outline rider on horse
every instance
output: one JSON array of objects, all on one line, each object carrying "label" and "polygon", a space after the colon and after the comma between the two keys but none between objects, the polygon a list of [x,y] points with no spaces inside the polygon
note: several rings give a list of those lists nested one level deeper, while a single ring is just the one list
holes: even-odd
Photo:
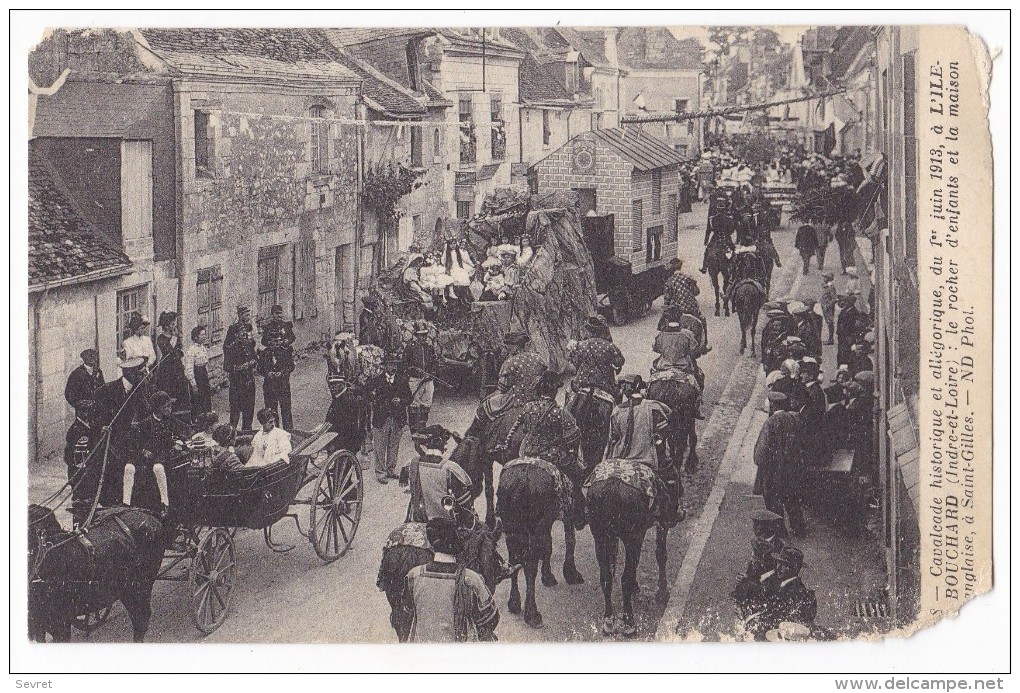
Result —
[{"label": "rider on horse", "polygon": [[653,352],[659,355],[652,364],[652,374],[678,371],[684,374],[688,380],[692,380],[699,393],[696,418],[703,419],[700,409],[701,405],[701,394],[704,389],[704,374],[697,363],[697,358],[707,353],[705,347],[691,329],[685,328],[680,321],[671,319],[656,337],[653,347]]},{"label": "rider on horse", "polygon": [[[663,309],[664,317],[669,310],[675,313],[692,315],[701,322],[705,344],[705,352],[711,351],[711,347],[707,346],[707,323],[701,312],[697,299],[700,292],[697,282],[694,278],[682,272],[683,260],[674,257],[669,266],[676,271],[666,282],[663,293]],[[660,331],[664,325],[664,321],[660,320]]]},{"label": "rider on horse", "polygon": [[736,224],[728,208],[728,202],[723,198],[715,211],[708,219],[704,244],[706,248],[702,266],[699,270],[702,274],[707,273],[707,258],[711,248],[721,246],[730,252],[734,250],[733,236],[736,230]]},{"label": "rider on horse", "polygon": [[453,461],[444,459],[445,451],[449,440],[455,435],[440,425],[428,425],[425,430],[413,437],[419,456],[408,464],[410,498],[406,522],[424,522],[437,517],[449,517],[451,510],[444,507],[444,499],[452,497],[454,505],[451,511],[460,526],[469,528],[475,524],[471,480],[462,467]]},{"label": "rider on horse", "polygon": [[645,384],[640,375],[632,374],[621,377],[619,383],[622,401],[614,410],[611,420],[610,442],[604,463],[609,466],[615,463],[638,463],[647,467],[655,473],[656,485],[663,500],[659,505],[659,515],[663,522],[673,526],[683,518],[680,503],[682,491],[677,465],[667,457],[665,442],[671,411],[664,403],[644,398]]}]

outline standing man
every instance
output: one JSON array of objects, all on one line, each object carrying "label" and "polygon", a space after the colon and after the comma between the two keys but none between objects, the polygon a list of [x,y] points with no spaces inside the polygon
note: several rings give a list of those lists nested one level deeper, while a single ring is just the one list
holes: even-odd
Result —
[{"label": "standing man", "polygon": [[808,224],[799,226],[795,240],[795,247],[799,252],[802,258],[803,264],[802,274],[807,275],[809,271],[809,266],[811,258],[817,254],[818,246],[818,241],[816,229]]},{"label": "standing man", "polygon": [[284,320],[284,311],[282,305],[274,305],[271,309],[269,320],[263,325],[261,342],[263,347],[276,346],[280,346],[291,347],[296,340],[292,322]]},{"label": "standing man", "polygon": [[68,378],[65,388],[65,399],[73,409],[77,412],[81,402],[88,400],[93,400],[95,393],[104,383],[103,374],[99,366],[99,359],[98,352],[94,349],[87,349],[81,352],[80,357],[83,363],[72,371]]},{"label": "standing man", "polygon": [[398,479],[399,448],[404,428],[407,424],[407,410],[413,400],[408,378],[400,369],[401,361],[388,357],[383,363],[383,374],[377,377],[371,384],[373,450],[375,458],[375,473],[379,484],[386,484],[390,478]]},{"label": "standing man", "polygon": [[76,418],[66,433],[64,456],[69,482],[72,487],[72,500],[71,511],[76,526],[84,520],[96,492],[99,478],[99,467],[93,464],[90,468],[86,468],[89,457],[99,442],[101,432],[95,421],[93,400],[87,399],[79,402],[75,410]]},{"label": "standing man", "polygon": [[438,359],[434,345],[428,340],[429,326],[425,321],[416,321],[412,339],[404,348],[404,364],[408,375],[412,398],[409,410],[409,426],[412,434],[422,432],[427,425],[434,394],[434,376]]},{"label": "standing man", "polygon": [[381,345],[381,340],[378,327],[376,323],[376,311],[378,307],[378,301],[373,295],[367,295],[362,301],[362,310],[359,315],[358,338],[359,343],[363,345]]},{"label": "standing man", "polygon": [[819,303],[821,304],[822,315],[827,326],[828,334],[827,340],[825,344],[830,346],[834,344],[834,340],[835,320],[836,316],[835,312],[838,299],[834,281],[834,274],[830,272],[824,272],[822,275],[823,285]]},{"label": "standing man", "polygon": [[[288,341],[287,330],[280,325],[290,325],[281,321],[274,326],[270,323],[264,330],[262,343],[266,346],[258,354],[258,372],[263,378],[263,391],[265,407],[274,413],[284,429],[288,431],[293,430],[292,405],[290,377],[295,368],[293,348]],[[289,338],[293,339],[292,330]]]},{"label": "standing man", "polygon": [[791,400],[782,392],[769,392],[768,398],[775,411],[764,423],[756,443],[753,456],[757,469],[753,493],[763,495],[767,509],[786,518],[795,537],[804,537],[806,530],[800,500],[801,479],[803,470],[802,427],[800,415],[790,410]]},{"label": "standing man", "polygon": [[428,564],[414,568],[406,575],[403,593],[403,608],[412,620],[407,642],[443,643],[496,640],[494,631],[499,621],[499,612],[490,592],[479,574],[458,564],[456,556],[463,551],[463,542],[459,535],[456,521],[443,517],[430,519],[426,525],[426,536],[434,552],[433,560]]},{"label": "standing man", "polygon": [[237,306],[237,321],[228,327],[224,339],[224,348],[234,340],[241,328],[246,326],[251,336],[254,334],[254,328],[252,324],[252,316],[251,309],[247,306],[242,304]]},{"label": "standing man", "polygon": [[256,391],[256,375],[257,359],[251,323],[238,322],[230,327],[235,329],[232,340],[225,342],[223,367],[228,376],[229,390],[230,424],[236,431],[240,421],[242,430],[251,430],[254,416]]}]

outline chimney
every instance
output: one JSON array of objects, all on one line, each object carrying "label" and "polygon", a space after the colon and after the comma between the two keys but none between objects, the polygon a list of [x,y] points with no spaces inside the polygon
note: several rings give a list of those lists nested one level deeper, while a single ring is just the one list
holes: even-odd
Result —
[{"label": "chimney", "polygon": [[617,28],[607,28],[602,31],[604,31],[604,52],[610,65],[615,68],[619,67],[618,61],[617,44]]}]

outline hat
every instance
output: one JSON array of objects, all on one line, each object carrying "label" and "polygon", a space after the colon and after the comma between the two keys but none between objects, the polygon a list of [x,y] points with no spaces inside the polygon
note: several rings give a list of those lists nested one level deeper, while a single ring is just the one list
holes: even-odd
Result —
[{"label": "hat", "polygon": [[775,370],[766,375],[766,387],[771,388],[776,382],[784,377],[781,371]]},{"label": "hat", "polygon": [[[751,515],[753,530],[756,537],[767,537],[778,533],[781,526],[785,528],[785,522],[783,517],[766,509],[754,511]],[[771,554],[771,549],[766,553]]]},{"label": "hat", "polygon": [[781,516],[766,509],[760,509],[753,512],[751,516],[752,521],[757,522],[775,521],[783,519]]},{"label": "hat", "polygon": [[426,334],[430,332],[430,328],[428,323],[424,321],[416,321],[414,325],[414,334]]},{"label": "hat", "polygon": [[802,344],[803,340],[799,337],[793,335],[789,335],[783,339],[783,344],[787,346],[791,346],[797,344]]},{"label": "hat", "polygon": [[436,424],[432,424],[412,436],[413,440],[420,443],[426,448],[436,450],[445,450],[447,443],[453,435],[451,431],[440,425]]},{"label": "hat", "polygon": [[282,313],[283,309],[282,305],[277,304],[272,306],[270,312],[273,313]]},{"label": "hat", "polygon": [[799,301],[792,301],[787,307],[788,312],[792,315],[794,315],[806,312],[810,310],[803,302]]},{"label": "hat", "polygon": [[618,384],[623,385],[629,385],[635,387],[640,387],[643,383],[642,375],[636,374],[626,374],[618,377]]},{"label": "hat", "polygon": [[134,330],[142,326],[151,324],[147,317],[145,317],[138,313],[134,313],[131,317],[127,326],[129,330]]},{"label": "hat", "polygon": [[530,341],[530,337],[527,333],[514,331],[504,334],[503,341],[505,345],[512,346],[525,346]]},{"label": "hat", "polygon": [[856,277],[860,275],[856,266],[848,266],[845,271],[849,276]]},{"label": "hat", "polygon": [[773,309],[766,310],[766,317],[773,318],[784,317],[787,313],[781,308],[777,308]]},{"label": "hat", "polygon": [[89,348],[80,352],[80,358],[84,361],[90,358],[98,359],[98,351],[93,348]]},{"label": "hat", "polygon": [[123,370],[133,370],[141,368],[146,364],[148,357],[141,356],[143,357],[134,357],[119,361],[119,367]]},{"label": "hat", "polygon": [[864,389],[862,385],[858,382],[854,381],[846,384],[845,389],[846,395],[852,398],[859,397],[864,394]]},{"label": "hat", "polygon": [[457,555],[463,550],[463,543],[458,533],[458,526],[455,520],[445,517],[437,517],[429,520],[426,524],[426,536],[434,551],[450,555]]},{"label": "hat", "polygon": [[246,305],[242,304],[237,306],[236,310],[238,315],[241,315],[245,313],[250,313],[251,311],[250,307]]},{"label": "hat", "polygon": [[764,304],[763,307],[766,311],[781,310],[785,309],[782,302],[778,301],[769,301]]},{"label": "hat", "polygon": [[160,390],[151,395],[148,400],[149,407],[153,411],[158,411],[162,409],[166,406],[177,401],[164,391]]},{"label": "hat", "polygon": [[786,394],[782,393],[783,392],[769,391],[766,396],[770,403],[778,405],[786,403],[789,399]]},{"label": "hat", "polygon": [[779,563],[783,563],[794,567],[798,570],[804,566],[804,557],[802,551],[792,546],[785,546],[779,551],[771,556]]},{"label": "hat", "polygon": [[599,314],[588,315],[585,322],[585,326],[588,330],[593,331],[600,332],[608,327],[608,323],[605,317]]},{"label": "hat", "polygon": [[766,641],[773,642],[780,642],[784,641],[799,642],[808,641],[811,635],[811,631],[809,627],[801,623],[789,622],[781,622],[777,628],[769,630],[765,635]]}]

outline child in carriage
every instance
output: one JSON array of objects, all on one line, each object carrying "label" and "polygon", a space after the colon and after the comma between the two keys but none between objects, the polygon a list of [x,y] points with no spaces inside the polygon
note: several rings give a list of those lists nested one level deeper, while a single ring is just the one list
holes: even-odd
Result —
[{"label": "child in carriage", "polygon": [[[170,506],[166,467],[174,450],[175,434],[174,420],[172,416],[174,400],[165,392],[161,390],[154,393],[149,399],[148,404],[152,413],[138,425],[139,447],[141,454],[138,465],[151,469],[157,485],[163,513]],[[137,465],[128,461],[123,470],[123,505],[131,506],[134,494]]]},{"label": "child in carriage", "polygon": [[290,433],[277,426],[276,415],[272,409],[264,408],[257,413],[257,418],[262,427],[251,440],[252,454],[245,466],[250,467],[259,467],[269,465],[281,461],[287,461],[292,448]]}]

